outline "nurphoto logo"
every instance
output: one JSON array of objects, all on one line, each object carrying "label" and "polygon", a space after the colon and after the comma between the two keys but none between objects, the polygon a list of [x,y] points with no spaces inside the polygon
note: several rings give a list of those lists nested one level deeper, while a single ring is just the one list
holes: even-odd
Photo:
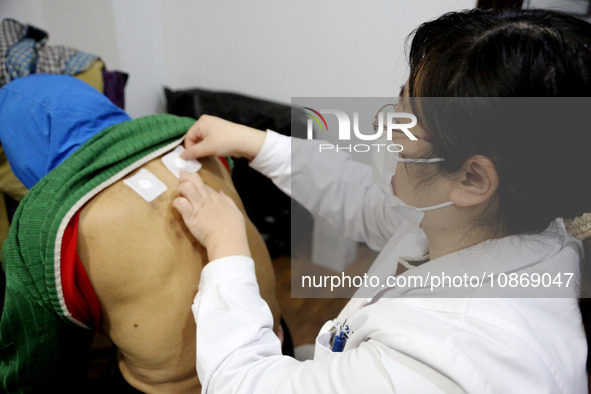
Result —
[{"label": "nurphoto logo", "polygon": [[[376,116],[373,132],[367,133],[361,132],[359,125],[359,112],[353,112],[353,122],[351,122],[349,115],[343,111],[336,109],[322,109],[318,111],[308,107],[303,107],[305,113],[307,117],[307,139],[314,139],[314,122],[319,126],[320,133],[329,131],[328,124],[323,115],[334,115],[338,123],[338,141],[351,141],[353,131],[353,135],[357,140],[366,141],[380,141],[375,143],[343,144],[337,144],[323,143],[319,145],[319,151],[329,151],[368,152],[371,150],[378,150],[385,149],[391,152],[399,152],[403,150],[402,145],[392,143],[392,136],[393,132],[404,133],[410,140],[414,141],[418,140],[409,129],[417,125],[417,117],[411,113],[401,112],[379,112]],[[406,119],[411,121],[406,123],[398,123],[396,119]]]}]

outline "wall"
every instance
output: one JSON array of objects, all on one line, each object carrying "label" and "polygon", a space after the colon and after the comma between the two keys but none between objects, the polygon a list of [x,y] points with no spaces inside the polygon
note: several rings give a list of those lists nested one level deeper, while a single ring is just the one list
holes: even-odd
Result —
[{"label": "wall", "polygon": [[370,0],[364,2],[333,0],[318,2],[302,1],[170,0],[0,0],[0,17],[10,17],[46,29],[50,34],[50,45],[63,44],[100,55],[106,62],[109,69],[120,69],[131,74],[126,91],[127,111],[134,117],[164,111],[163,86],[175,88],[201,87],[233,91],[288,103],[292,96],[395,96],[408,71],[404,50],[404,38],[421,23],[451,10],[475,7],[476,0],[424,0],[402,1]]},{"label": "wall", "polygon": [[421,23],[450,10],[474,7],[475,0],[429,0],[397,1],[369,0],[361,2],[336,0],[316,2],[298,1],[287,2],[255,0],[246,2],[210,1],[186,1],[163,2],[169,80],[172,87],[199,86],[217,89],[237,90],[286,102],[293,96],[387,96],[396,94],[407,73],[403,42],[406,36]]},{"label": "wall", "polygon": [[164,111],[162,85],[166,83],[166,72],[162,36],[161,0],[122,0],[116,1],[94,0],[0,0],[0,14],[1,18],[12,17],[23,23],[28,23],[49,31],[49,45],[66,45],[101,56],[110,70],[121,70],[131,74],[126,89],[126,111],[134,117]]}]

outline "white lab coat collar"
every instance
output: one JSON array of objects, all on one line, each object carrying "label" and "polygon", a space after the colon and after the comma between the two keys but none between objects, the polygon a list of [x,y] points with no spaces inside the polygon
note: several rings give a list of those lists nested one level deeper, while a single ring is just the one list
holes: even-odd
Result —
[{"label": "white lab coat collar", "polygon": [[[513,235],[498,239],[492,239],[427,262],[400,275],[405,277],[420,276],[425,279],[424,286],[410,286],[403,288],[395,288],[388,291],[385,297],[511,297],[577,297],[578,291],[579,262],[580,243],[568,234],[561,219],[555,219],[543,233],[528,235]],[[530,275],[534,273],[547,274],[554,278],[559,274],[573,274],[568,287],[518,286],[514,287],[504,286],[506,275],[516,273],[513,277],[519,279],[524,278],[531,279]],[[484,280],[488,282],[480,286],[457,286],[432,288],[429,284],[433,283],[433,276],[441,278],[445,276],[454,277],[473,278],[473,283]],[[569,255],[559,260],[566,262],[558,267],[554,262],[558,254]],[[495,278],[502,275],[501,281],[490,278]],[[565,281],[569,278],[563,277]]]}]

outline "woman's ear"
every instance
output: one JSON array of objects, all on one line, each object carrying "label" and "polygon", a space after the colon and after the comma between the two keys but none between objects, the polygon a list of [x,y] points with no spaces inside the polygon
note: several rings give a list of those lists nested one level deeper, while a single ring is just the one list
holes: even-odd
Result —
[{"label": "woman's ear", "polygon": [[467,160],[462,168],[459,176],[454,183],[449,196],[451,201],[457,206],[461,206],[466,207],[478,205],[492,198],[499,185],[499,179],[494,165],[490,159],[484,156],[478,155],[472,157]]}]

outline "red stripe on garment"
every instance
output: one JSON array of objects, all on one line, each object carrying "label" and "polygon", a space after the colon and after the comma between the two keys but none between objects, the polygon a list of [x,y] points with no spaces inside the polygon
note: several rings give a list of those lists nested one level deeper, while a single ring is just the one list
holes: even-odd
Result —
[{"label": "red stripe on garment", "polygon": [[228,162],[226,158],[224,157],[219,157],[219,158],[222,162],[226,168],[229,173],[230,171],[230,167]]},{"label": "red stripe on garment", "polygon": [[61,275],[62,289],[66,305],[73,318],[87,326],[101,332],[102,313],[100,305],[97,297],[76,249],[77,243],[78,227],[80,212],[78,212],[71,220],[64,232],[63,236],[61,252]]}]

